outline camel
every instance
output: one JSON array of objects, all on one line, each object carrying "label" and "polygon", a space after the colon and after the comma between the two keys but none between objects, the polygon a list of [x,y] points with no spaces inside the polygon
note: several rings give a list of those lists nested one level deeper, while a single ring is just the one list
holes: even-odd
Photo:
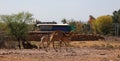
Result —
[{"label": "camel", "polygon": [[[71,45],[69,43],[71,39],[72,32],[67,35],[66,35],[64,31],[58,30],[56,31],[55,31],[49,35],[45,35],[41,37],[41,41],[39,45],[42,49],[43,47],[46,48],[46,52],[47,51],[47,47],[48,48],[50,44],[52,44],[55,51],[57,52],[57,49],[55,47],[55,41],[58,41],[59,44],[57,45],[61,47],[60,48],[62,47],[62,43],[64,43],[67,51],[67,47]],[[47,44],[47,46],[44,45],[45,41]]]},{"label": "camel", "polygon": [[63,38],[62,36],[60,43],[59,42],[60,48],[63,46],[62,42],[64,42],[66,50],[67,52],[68,50],[67,46],[68,47],[72,46],[70,45],[71,37],[69,36],[64,36]]},{"label": "camel", "polygon": [[70,40],[69,36],[66,35],[64,31],[58,30],[54,32],[50,35],[50,38],[48,42],[47,47],[52,43],[53,45],[54,50],[57,52],[57,49],[55,47],[55,41],[58,41],[61,48],[62,41],[65,45],[66,47],[66,51],[67,50],[67,46],[69,46],[69,40]]},{"label": "camel", "polygon": [[45,41],[48,45],[49,38],[50,40],[50,35],[45,35],[41,37],[41,40],[39,45],[39,49],[45,47],[43,48],[47,47],[45,45]]}]

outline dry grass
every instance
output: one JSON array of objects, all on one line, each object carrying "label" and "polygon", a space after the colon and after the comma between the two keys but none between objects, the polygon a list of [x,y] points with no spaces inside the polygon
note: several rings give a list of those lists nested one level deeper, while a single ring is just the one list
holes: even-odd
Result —
[{"label": "dry grass", "polygon": [[72,41],[71,44],[72,45],[76,47],[84,48],[85,47],[89,48],[93,47],[97,46],[95,47],[104,48],[116,48],[120,49],[120,41]]},{"label": "dry grass", "polygon": [[[102,49],[120,49],[120,41],[72,41],[70,42],[71,46],[75,47],[84,48],[89,48]],[[36,42],[37,41],[32,41],[31,43],[37,45],[38,47],[39,43],[38,41]]]},{"label": "dry grass", "polygon": [[[70,44],[75,47],[70,50],[72,51],[66,52],[63,48],[63,51],[61,52],[56,52],[52,49],[48,51],[50,52],[46,52],[45,50],[41,49],[42,50],[34,49],[21,49],[23,50],[15,49],[17,50],[11,49],[0,49],[0,61],[120,61],[120,49],[116,48],[117,47],[119,47],[120,48],[119,45],[120,47],[120,41],[72,41]],[[34,44],[38,45],[39,42],[32,41],[31,43]],[[92,49],[94,48],[103,48],[101,49]],[[76,47],[81,47],[79,48],[74,48]],[[110,50],[107,49],[112,49]]]}]

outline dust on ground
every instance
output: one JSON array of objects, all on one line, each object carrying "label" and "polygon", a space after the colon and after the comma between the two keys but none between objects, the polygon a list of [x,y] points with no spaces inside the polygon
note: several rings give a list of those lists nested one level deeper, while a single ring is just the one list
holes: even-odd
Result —
[{"label": "dust on ground", "polygon": [[40,50],[36,49],[20,49],[22,50],[16,49],[17,50],[13,49],[1,49],[0,52],[0,61],[120,61],[120,50],[118,49],[110,50],[104,49],[100,49],[84,48],[74,47],[68,50],[69,51],[64,50],[64,48],[60,51],[56,52],[51,48],[47,53],[45,50],[41,49]]}]

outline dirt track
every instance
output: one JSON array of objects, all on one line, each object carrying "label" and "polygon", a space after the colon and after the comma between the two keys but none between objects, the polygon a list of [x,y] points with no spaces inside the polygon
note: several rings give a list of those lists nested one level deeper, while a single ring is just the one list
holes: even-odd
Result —
[{"label": "dirt track", "polygon": [[120,61],[120,50],[116,49],[117,50],[101,50],[86,48],[72,48],[71,51],[65,52],[67,51],[63,50],[60,52],[56,52],[52,49],[48,52],[47,52],[43,50],[32,49],[26,50],[27,49],[21,50],[16,50],[10,49],[12,50],[2,49],[0,51],[0,61]]}]

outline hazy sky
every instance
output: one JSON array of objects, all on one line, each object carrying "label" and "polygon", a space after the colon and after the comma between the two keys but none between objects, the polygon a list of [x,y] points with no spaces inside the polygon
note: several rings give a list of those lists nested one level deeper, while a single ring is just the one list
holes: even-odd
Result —
[{"label": "hazy sky", "polygon": [[88,21],[89,17],[89,15],[94,15],[92,16],[97,17],[103,15],[108,15],[108,14],[112,15],[112,12],[115,10],[119,10],[120,8],[120,0],[0,0],[0,15],[3,14],[9,14],[21,12],[29,12],[33,14],[35,18],[41,21],[55,21],[59,23],[60,23],[63,18],[70,19],[80,20],[86,22],[84,21]]}]

